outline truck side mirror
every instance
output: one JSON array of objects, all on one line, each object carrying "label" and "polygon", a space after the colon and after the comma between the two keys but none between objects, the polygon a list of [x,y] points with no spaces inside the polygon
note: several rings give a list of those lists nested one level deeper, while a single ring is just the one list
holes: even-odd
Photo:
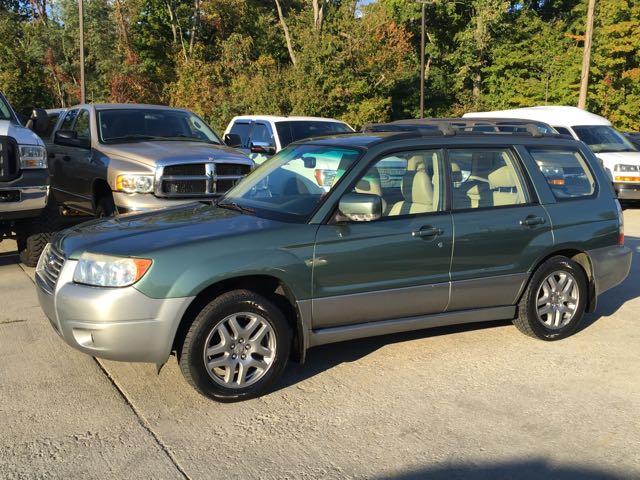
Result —
[{"label": "truck side mirror", "polygon": [[40,108],[34,108],[29,119],[26,124],[26,127],[38,134],[44,134],[48,130],[50,121],[49,117],[47,113],[44,109]]},{"label": "truck side mirror", "polygon": [[252,142],[250,148],[251,153],[261,154],[268,155],[275,155],[275,146],[269,144],[265,142]]},{"label": "truck side mirror", "polygon": [[238,148],[242,146],[242,140],[240,136],[240,135],[233,133],[227,133],[226,135],[225,133],[223,140],[226,145],[233,148]]},{"label": "truck side mirror", "polygon": [[58,145],[69,146],[77,146],[77,132],[73,130],[57,130],[54,135],[54,143]]}]

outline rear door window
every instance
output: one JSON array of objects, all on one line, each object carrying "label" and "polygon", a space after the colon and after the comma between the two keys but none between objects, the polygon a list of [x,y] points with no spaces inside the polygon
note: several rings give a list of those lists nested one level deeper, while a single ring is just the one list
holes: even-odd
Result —
[{"label": "rear door window", "polygon": [[529,152],[545,177],[556,199],[560,200],[593,195],[595,189],[595,181],[584,157],[577,149],[547,149],[530,148]]},{"label": "rear door window", "polygon": [[472,148],[468,149],[454,149],[448,150],[448,156],[451,173],[451,185],[453,210],[461,210],[509,206],[527,204],[529,200],[522,176],[513,153],[507,148]]}]

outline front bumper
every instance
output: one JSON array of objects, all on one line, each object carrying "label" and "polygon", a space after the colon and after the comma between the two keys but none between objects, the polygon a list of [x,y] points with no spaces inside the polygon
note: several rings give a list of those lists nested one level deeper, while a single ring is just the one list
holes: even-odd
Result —
[{"label": "front bumper", "polygon": [[596,295],[599,295],[623,282],[627,277],[631,267],[633,253],[629,247],[616,245],[616,246],[607,247],[591,250],[587,252],[592,264]]},{"label": "front bumper", "polygon": [[[155,197],[153,194],[129,194],[122,192],[113,192],[114,202],[119,213],[142,212],[188,204],[196,202],[201,199],[196,198],[184,199],[171,199]],[[215,199],[215,197],[204,197],[200,200],[210,200]]]},{"label": "front bumper", "polygon": [[49,194],[49,186],[22,186],[18,187],[0,187],[0,215],[17,212],[40,211],[46,207]]},{"label": "front bumper", "polygon": [[77,261],[67,259],[62,268],[56,284],[53,290],[36,272],[36,284],[40,306],[56,331],[70,346],[92,356],[113,360],[135,362],[148,362],[163,365],[170,355],[175,335],[181,318],[194,297],[158,299],[148,297],[132,287],[120,288],[105,288],[85,286],[73,283],[72,279]]},{"label": "front bumper", "polygon": [[623,200],[640,200],[640,184],[628,183],[613,183],[617,198]]}]

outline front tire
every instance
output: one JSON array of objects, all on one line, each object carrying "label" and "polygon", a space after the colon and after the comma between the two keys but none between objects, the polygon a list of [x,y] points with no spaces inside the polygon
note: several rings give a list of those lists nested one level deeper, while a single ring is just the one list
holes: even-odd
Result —
[{"label": "front tire", "polygon": [[42,251],[53,235],[61,226],[59,208],[55,200],[51,199],[40,215],[32,220],[22,229],[18,232],[17,243],[20,260],[23,264],[29,267],[35,267]]},{"label": "front tire", "polygon": [[203,395],[218,401],[237,401],[259,396],[271,390],[283,372],[289,357],[291,345],[291,330],[282,312],[268,299],[254,292],[246,290],[235,290],[221,295],[206,305],[196,317],[186,334],[179,356],[180,368],[187,382]]},{"label": "front tire", "polygon": [[116,208],[114,200],[112,194],[107,194],[99,197],[96,203],[96,217],[101,218],[111,217],[116,214]]},{"label": "front tire", "polygon": [[518,305],[518,316],[514,321],[515,326],[523,333],[532,337],[547,341],[552,341],[565,338],[575,333],[583,317],[587,303],[588,291],[587,279],[584,271],[580,265],[567,257],[555,256],[544,262],[534,273]]}]

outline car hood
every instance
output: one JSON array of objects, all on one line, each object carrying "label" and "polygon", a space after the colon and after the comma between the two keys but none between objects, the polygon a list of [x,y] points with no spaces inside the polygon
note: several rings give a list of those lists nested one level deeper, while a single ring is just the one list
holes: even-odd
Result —
[{"label": "car hood", "polygon": [[27,128],[7,120],[0,120],[0,135],[14,138],[17,143],[27,145],[37,145],[44,146],[43,141],[34,132]]},{"label": "car hood", "polygon": [[123,215],[116,217],[91,221],[62,231],[53,238],[52,243],[69,258],[77,258],[86,251],[97,253],[136,257],[152,255],[155,251],[172,246],[222,237],[236,236],[263,230],[279,228],[287,224],[209,205],[195,202],[183,206],[164,209],[153,212]]},{"label": "car hood", "polygon": [[207,161],[217,161],[237,163],[253,166],[253,161],[247,156],[238,150],[225,146],[189,141],[172,141],[149,141],[104,145],[99,146],[99,150],[108,157],[118,157],[138,162],[153,167],[159,163],[201,163]]},{"label": "car hood", "polygon": [[634,152],[606,152],[596,153],[595,155],[599,158],[604,161],[616,163],[628,164],[635,165],[640,165],[640,152],[636,151]]}]

